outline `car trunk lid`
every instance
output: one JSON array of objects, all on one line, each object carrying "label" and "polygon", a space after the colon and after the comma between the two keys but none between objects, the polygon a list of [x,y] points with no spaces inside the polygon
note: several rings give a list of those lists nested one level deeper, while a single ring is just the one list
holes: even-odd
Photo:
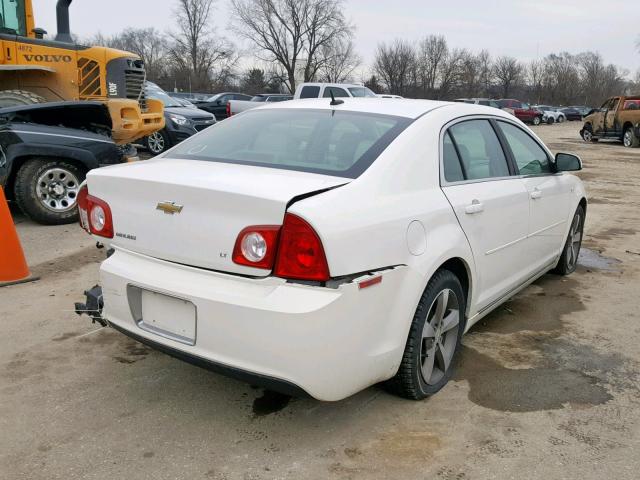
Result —
[{"label": "car trunk lid", "polygon": [[320,192],[348,183],[350,179],[288,170],[202,161],[173,159],[158,159],[149,161],[94,170],[88,176],[88,186],[90,194],[106,201],[111,208],[115,234],[110,244],[153,257],[192,266],[245,275],[266,276],[270,271],[238,265],[232,262],[232,252],[238,234],[244,227],[255,225],[281,225],[288,205],[294,198]]}]

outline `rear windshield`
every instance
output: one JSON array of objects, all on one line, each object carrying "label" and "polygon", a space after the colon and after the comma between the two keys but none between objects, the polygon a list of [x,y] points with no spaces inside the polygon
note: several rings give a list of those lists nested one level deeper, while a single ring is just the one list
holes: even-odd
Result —
[{"label": "rear windshield", "polygon": [[366,170],[389,144],[412,122],[409,118],[345,111],[299,109],[260,109],[249,111],[219,123],[180,144],[170,151],[170,157],[226,163],[259,166],[324,174],[349,178],[356,178]]}]

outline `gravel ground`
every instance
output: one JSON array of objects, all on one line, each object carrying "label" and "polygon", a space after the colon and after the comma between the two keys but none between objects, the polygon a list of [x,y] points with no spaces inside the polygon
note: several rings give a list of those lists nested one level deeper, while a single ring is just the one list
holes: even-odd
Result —
[{"label": "gravel ground", "polygon": [[464,348],[454,381],[437,395],[424,402],[404,401],[373,387],[337,404],[281,397],[193,367],[142,346],[109,329],[98,328],[72,312],[73,302],[82,300],[82,291],[96,282],[101,255],[77,226],[45,227],[32,224],[16,212],[16,222],[32,271],[42,277],[39,282],[0,289],[0,456],[0,478],[13,479],[374,479],[378,478],[437,479],[637,479],[640,468],[640,410],[639,406],[640,322],[640,152],[611,143],[583,144],[578,137],[578,122],[536,128],[553,151],[572,151],[582,156],[586,168],[578,175],[585,181],[590,197],[583,254],[577,273],[566,278],[547,275],[474,327],[464,339]]}]

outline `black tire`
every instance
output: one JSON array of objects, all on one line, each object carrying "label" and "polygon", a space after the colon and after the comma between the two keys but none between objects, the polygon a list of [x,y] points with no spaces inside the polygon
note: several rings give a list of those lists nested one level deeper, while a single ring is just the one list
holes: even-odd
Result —
[{"label": "black tire", "polygon": [[0,108],[43,103],[47,101],[44,97],[28,91],[20,90],[4,90],[0,92]]},{"label": "black tire", "polygon": [[[85,170],[63,159],[53,159],[35,158],[27,161],[20,167],[17,173],[14,185],[14,192],[16,201],[21,210],[30,218],[39,223],[47,225],[57,225],[73,223],[78,220],[78,214],[76,198],[79,185],[84,181],[86,174]],[[40,192],[48,191],[53,183],[63,184],[59,187],[65,191],[58,198],[46,197]],[[44,176],[44,181],[38,181]]]},{"label": "black tire", "polygon": [[640,147],[640,139],[635,133],[633,127],[627,127],[623,135],[623,143],[625,147],[632,148],[636,148]]},{"label": "black tire", "polygon": [[[584,224],[586,215],[583,207],[579,205],[574,214],[568,236],[565,243],[562,253],[553,272],[559,275],[568,275],[574,272],[577,266],[583,236]],[[576,221],[579,222],[577,231],[578,237],[576,237],[576,233],[574,226]]]},{"label": "black tire", "polygon": [[[439,270],[430,280],[418,304],[411,326],[401,364],[396,375],[384,384],[385,388],[396,395],[413,400],[420,400],[438,392],[450,379],[460,350],[461,340],[466,322],[466,298],[460,282],[456,275],[447,270]],[[438,301],[446,290],[450,296],[454,293],[458,308],[458,319],[457,330],[452,329],[447,332],[443,332],[442,343],[446,344],[455,340],[455,345],[451,345],[449,366],[443,370],[437,367],[432,367],[433,374],[439,373],[440,377],[435,376],[425,380],[422,370],[423,364],[430,356],[423,336],[425,325],[429,318],[433,319],[438,311]],[[434,359],[443,358],[443,349],[434,348],[432,365],[438,363],[442,366],[442,362]],[[449,304],[443,308],[444,312],[454,312],[453,308],[447,310],[452,303],[449,297]],[[435,341],[430,344],[433,348],[439,342]],[[438,379],[430,383],[426,382],[433,378]],[[440,358],[437,351],[440,350]]]},{"label": "black tire", "polygon": [[558,118],[558,123],[563,123],[567,120],[566,119],[564,115],[560,115]]},{"label": "black tire", "polygon": [[164,129],[149,136],[145,137],[143,143],[148,152],[154,155],[154,156],[163,153],[171,147],[169,138]]},{"label": "black tire", "polygon": [[551,125],[555,123],[555,121],[554,117],[549,117],[548,116],[546,124]]},{"label": "black tire", "polygon": [[594,143],[598,142],[598,139],[593,137],[593,132],[591,124],[588,123],[583,126],[582,135],[582,137],[584,141],[590,143]]}]

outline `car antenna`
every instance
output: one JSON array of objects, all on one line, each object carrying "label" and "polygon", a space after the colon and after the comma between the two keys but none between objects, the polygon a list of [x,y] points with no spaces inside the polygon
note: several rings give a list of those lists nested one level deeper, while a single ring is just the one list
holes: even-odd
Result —
[{"label": "car antenna", "polygon": [[336,106],[344,103],[344,101],[340,99],[336,100],[333,92],[330,88],[329,92],[332,100],[331,99],[330,105],[332,106]]}]

